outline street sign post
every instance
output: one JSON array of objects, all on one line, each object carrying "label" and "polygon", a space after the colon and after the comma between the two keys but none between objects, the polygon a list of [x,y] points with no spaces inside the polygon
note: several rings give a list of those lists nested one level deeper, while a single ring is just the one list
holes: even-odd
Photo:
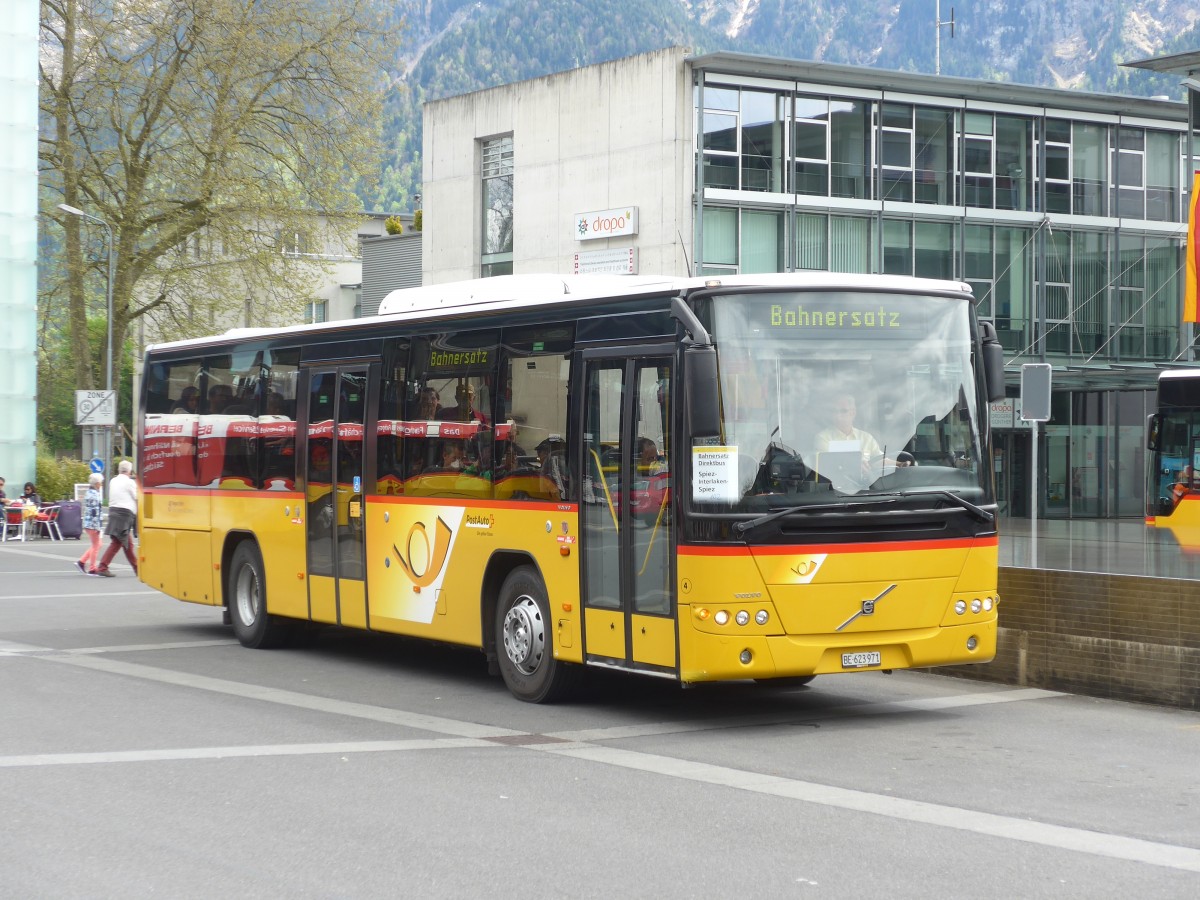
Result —
[{"label": "street sign post", "polygon": [[76,408],[75,424],[81,426],[115,426],[117,413],[116,406],[116,392],[101,390],[75,390]]}]

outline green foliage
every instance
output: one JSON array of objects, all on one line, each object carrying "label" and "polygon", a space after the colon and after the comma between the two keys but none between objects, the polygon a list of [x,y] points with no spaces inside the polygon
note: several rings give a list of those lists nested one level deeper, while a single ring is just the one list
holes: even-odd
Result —
[{"label": "green foliage", "polygon": [[423,211],[419,209],[414,212],[413,225],[414,230],[418,232],[422,231],[423,227]]},{"label": "green foliage", "polygon": [[392,215],[387,218],[384,223],[384,227],[388,235],[398,235],[403,233],[404,229],[403,223],[398,216]]},{"label": "green foliage", "polygon": [[[36,459],[36,474],[35,483],[44,502],[74,498],[74,484],[79,483],[86,483],[89,475],[88,464],[76,459],[58,458],[49,453],[39,452]],[[44,442],[39,441],[39,448],[44,446]]]}]

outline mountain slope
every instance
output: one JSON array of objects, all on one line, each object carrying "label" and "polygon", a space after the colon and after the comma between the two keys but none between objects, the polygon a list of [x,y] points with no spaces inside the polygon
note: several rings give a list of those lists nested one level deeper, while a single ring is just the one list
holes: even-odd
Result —
[{"label": "mountain slope", "polygon": [[[934,0],[516,0],[380,0],[406,26],[393,71],[383,74],[394,88],[389,98],[384,131],[387,158],[377,188],[361,192],[367,209],[388,212],[414,209],[420,188],[421,102],[675,45],[703,52],[722,50],[929,73],[934,73],[937,36]],[[955,35],[941,28],[940,74],[1072,89],[1183,97],[1178,78],[1120,67],[1121,62],[1200,49],[1200,6],[1153,0],[961,0],[955,4]],[[951,2],[941,2],[941,19],[949,21]]]}]

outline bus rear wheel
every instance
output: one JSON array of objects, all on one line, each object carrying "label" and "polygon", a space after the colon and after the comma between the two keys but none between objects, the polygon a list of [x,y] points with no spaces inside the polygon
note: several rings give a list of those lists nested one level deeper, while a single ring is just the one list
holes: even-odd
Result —
[{"label": "bus rear wheel", "polygon": [[553,652],[553,631],[547,592],[537,571],[531,567],[523,566],[512,571],[506,578],[500,590],[495,619],[495,641],[500,672],[511,693],[520,700],[533,703],[550,702],[566,696],[575,685],[578,675],[577,667],[555,660]]},{"label": "bus rear wheel", "polygon": [[266,591],[264,569],[260,552],[253,541],[243,541],[236,549],[232,557],[227,584],[228,609],[236,637],[243,646],[256,649],[268,649],[280,646],[287,640],[287,624],[278,617],[268,614],[266,608]]}]

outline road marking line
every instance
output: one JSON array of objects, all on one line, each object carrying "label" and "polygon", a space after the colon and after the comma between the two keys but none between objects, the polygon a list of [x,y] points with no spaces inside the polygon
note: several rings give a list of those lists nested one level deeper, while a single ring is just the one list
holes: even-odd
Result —
[{"label": "road marking line", "polygon": [[26,654],[31,655],[65,654],[72,655],[90,655],[112,653],[125,653],[235,645],[238,643],[234,638],[199,641],[168,642],[153,644],[122,645],[82,648],[63,648],[59,649],[33,645],[28,645],[0,640],[0,656],[6,656]]},{"label": "road marking line", "polygon": [[[135,597],[155,595],[159,592],[152,590],[141,590],[139,591],[102,591],[93,595],[91,599],[98,597],[108,598],[113,597]],[[80,599],[80,593],[70,594],[37,594],[36,599],[40,601],[61,599],[72,600]],[[27,601],[33,599],[34,595],[27,593],[20,595],[0,595],[0,602],[15,600]]]},{"label": "road marking line", "polygon": [[442,734],[480,739],[528,733],[520,731],[429,715],[316,696],[282,689],[272,688],[198,675],[178,672],[92,655],[42,655],[38,659],[114,674],[266,702],[380,722]]},{"label": "road marking line", "polygon": [[635,751],[585,744],[546,744],[531,748],[543,752],[671,777],[838,808],[1068,850],[1090,855],[1130,861],[1200,873],[1200,850],[1190,848],[943,805],[801,781]]},{"label": "road marking line", "polygon": [[5,768],[192,760],[390,752],[402,752],[434,749],[495,748],[503,745],[479,738],[442,738],[381,741],[215,747],[171,749],[43,754],[0,757],[0,768]]}]

